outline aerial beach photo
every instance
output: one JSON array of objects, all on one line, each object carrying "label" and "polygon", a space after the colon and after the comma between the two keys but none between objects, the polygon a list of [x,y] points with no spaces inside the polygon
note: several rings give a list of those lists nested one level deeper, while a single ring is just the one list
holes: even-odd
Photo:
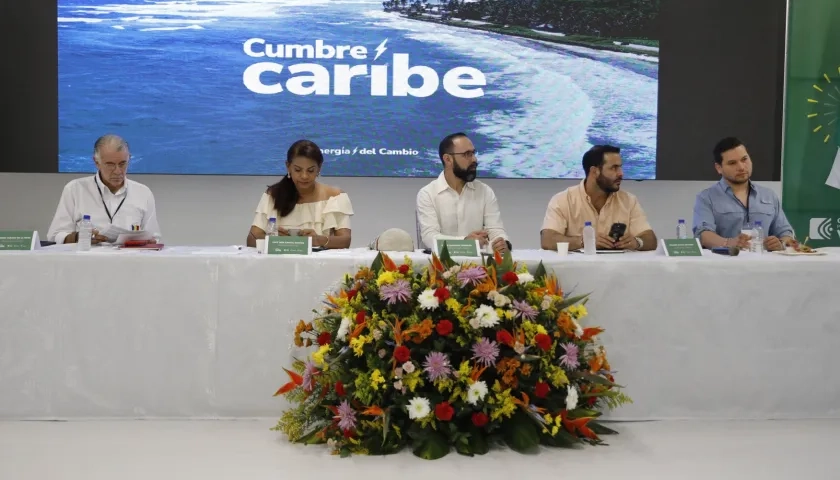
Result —
[{"label": "aerial beach photo", "polygon": [[[131,141],[134,173],[268,175],[279,173],[286,147],[299,138],[310,138],[327,152],[326,176],[435,176],[440,171],[436,145],[445,134],[465,130],[478,145],[481,176],[503,178],[581,178],[580,157],[591,144],[610,143],[622,147],[626,179],[655,179],[658,87],[658,0],[610,1],[605,0],[473,1],[258,0],[142,1],[59,0],[59,169],[63,172],[91,172],[90,152],[92,139],[106,131],[119,133]],[[341,58],[322,54],[343,47],[358,54]],[[296,52],[295,59],[277,55],[285,50]]]}]

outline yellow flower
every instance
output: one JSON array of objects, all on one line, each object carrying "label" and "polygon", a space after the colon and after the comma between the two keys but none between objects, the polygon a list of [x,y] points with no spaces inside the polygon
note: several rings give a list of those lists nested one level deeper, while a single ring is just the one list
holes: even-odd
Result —
[{"label": "yellow flower", "polygon": [[315,364],[320,367],[324,364],[324,355],[330,351],[331,347],[330,345],[322,345],[317,351],[312,353],[312,359]]},{"label": "yellow flower", "polygon": [[504,313],[504,318],[508,319],[506,320],[511,320],[515,318],[516,312],[512,310],[506,310]]},{"label": "yellow flower", "polygon": [[409,391],[414,392],[419,383],[423,384],[421,376],[422,370],[418,369],[413,372],[409,374],[404,374],[402,380],[403,386],[407,388]]},{"label": "yellow flower", "polygon": [[445,301],[445,304],[450,311],[456,314],[459,314],[461,309],[461,304],[454,298],[450,298]]},{"label": "yellow flower", "polygon": [[549,365],[546,371],[549,381],[554,387],[558,388],[562,386],[567,385],[569,382],[564,370],[561,368],[553,365]]},{"label": "yellow flower", "polygon": [[468,361],[463,361],[460,365],[458,372],[459,379],[462,381],[470,380],[471,368]]},{"label": "yellow flower", "polygon": [[371,374],[370,383],[372,389],[378,390],[380,384],[384,383],[385,379],[382,375],[379,369],[375,369]]},{"label": "yellow flower", "polygon": [[584,305],[579,304],[568,307],[569,314],[570,313],[577,319],[585,317],[588,313]]},{"label": "yellow flower", "polygon": [[545,329],[543,325],[537,324],[536,326],[536,330],[538,334],[547,334],[547,330]]},{"label": "yellow flower", "polygon": [[396,280],[396,276],[394,272],[387,272],[387,271],[380,274],[376,282],[378,286],[382,286],[384,284],[391,284]]},{"label": "yellow flower", "polygon": [[360,335],[350,341],[350,345],[354,352],[354,356],[363,356],[363,349],[365,344],[370,341],[372,337],[369,337],[364,335]]}]

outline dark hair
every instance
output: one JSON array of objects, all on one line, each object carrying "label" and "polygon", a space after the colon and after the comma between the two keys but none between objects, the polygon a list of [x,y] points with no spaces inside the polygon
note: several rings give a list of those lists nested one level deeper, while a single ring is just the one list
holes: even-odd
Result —
[{"label": "dark hair", "polygon": [[[291,177],[287,173],[281,181],[269,187],[267,193],[274,199],[274,206],[280,217],[284,217],[290,214],[294,209],[299,199],[299,194]],[[287,167],[295,157],[304,157],[312,160],[316,162],[319,168],[322,166],[324,159],[320,148],[314,142],[303,139],[292,144],[288,150],[286,163]]]},{"label": "dark hair", "polygon": [[582,164],[584,170],[585,176],[588,176],[591,167],[595,167],[599,168],[602,167],[605,161],[605,155],[611,153],[620,153],[620,148],[609,145],[595,145],[586,152],[583,157]]},{"label": "dark hair", "polygon": [[457,132],[446,136],[439,144],[439,156],[442,163],[444,163],[443,160],[444,154],[451,154],[451,151],[454,145],[454,140],[461,137],[468,137],[465,133],[461,132]]},{"label": "dark hair", "polygon": [[718,142],[715,146],[713,150],[714,161],[718,164],[722,164],[723,158],[723,153],[738,147],[744,145],[738,138],[734,137],[726,137]]}]

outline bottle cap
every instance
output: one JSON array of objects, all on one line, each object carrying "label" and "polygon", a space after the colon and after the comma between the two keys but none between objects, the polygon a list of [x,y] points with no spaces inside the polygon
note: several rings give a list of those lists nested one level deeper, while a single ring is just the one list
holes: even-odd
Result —
[{"label": "bottle cap", "polygon": [[83,215],[83,220],[90,220],[90,215]]},{"label": "bottle cap", "polygon": [[586,221],[585,224],[585,226],[591,226],[591,222],[590,221]]},{"label": "bottle cap", "polygon": [[270,217],[269,220],[269,222],[276,222],[276,218],[274,217]]},{"label": "bottle cap", "polygon": [[756,221],[755,224],[757,226],[761,226],[762,224],[762,222],[760,221]]},{"label": "bottle cap", "polygon": [[685,223],[685,220],[684,219],[680,219],[679,218],[678,223],[681,223],[679,224]]}]

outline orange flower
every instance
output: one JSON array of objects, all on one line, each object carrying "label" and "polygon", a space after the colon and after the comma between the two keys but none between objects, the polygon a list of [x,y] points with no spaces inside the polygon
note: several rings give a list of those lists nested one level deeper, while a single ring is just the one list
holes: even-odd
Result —
[{"label": "orange flower", "polygon": [[408,329],[403,332],[403,338],[407,340],[412,335],[417,335],[412,340],[418,344],[422,342],[432,334],[434,327],[433,321],[429,318],[427,318],[420,323]]},{"label": "orange flower", "polygon": [[[568,337],[574,337],[575,329],[572,319],[571,315],[566,311],[561,311],[556,321],[558,327],[563,334]],[[555,332],[555,336],[559,337],[558,332]]]}]

